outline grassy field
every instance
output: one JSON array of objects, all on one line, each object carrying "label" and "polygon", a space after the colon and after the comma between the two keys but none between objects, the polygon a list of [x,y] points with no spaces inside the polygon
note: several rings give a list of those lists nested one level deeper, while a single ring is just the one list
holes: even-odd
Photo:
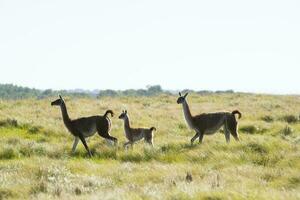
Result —
[{"label": "grassy field", "polygon": [[[71,134],[67,132],[63,124],[59,108],[50,106],[50,101],[56,99],[5,101],[0,101],[0,199],[211,199],[300,199],[300,125],[299,121],[300,105],[300,96],[281,96],[238,94],[200,95],[192,94],[187,98],[193,114],[238,109],[244,114],[239,123],[240,143],[232,140],[230,144],[226,144],[224,135],[221,131],[214,135],[204,137],[203,144],[190,145],[190,140],[194,133],[187,128],[183,116],[182,107],[176,104],[177,96],[140,97],[105,98],[101,99],[65,99],[71,118],[102,114],[108,109],[112,109],[116,115],[112,118],[113,126],[111,134],[119,139],[119,147],[112,147],[103,139],[96,135],[89,139],[88,143],[94,154],[93,158],[88,158],[82,144],[79,144],[75,155],[70,154],[73,141]],[[123,122],[117,118],[123,108],[128,110],[131,121],[132,127],[148,127],[155,126],[157,130],[154,140],[155,145],[153,149],[141,142],[135,145],[133,149],[125,151],[122,146],[126,140],[123,131]],[[187,173],[191,174],[192,180],[186,178]]]}]

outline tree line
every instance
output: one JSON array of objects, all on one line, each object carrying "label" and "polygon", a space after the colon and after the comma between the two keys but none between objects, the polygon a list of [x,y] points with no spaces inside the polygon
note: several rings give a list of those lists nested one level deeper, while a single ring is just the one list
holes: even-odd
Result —
[{"label": "tree line", "polygon": [[[168,95],[177,94],[178,91],[163,90],[160,85],[147,86],[146,89],[139,89],[117,90],[112,90],[108,89],[104,90],[92,90],[94,91],[77,89],[78,90],[55,90],[49,89],[43,90],[25,87],[13,85],[14,84],[0,84],[0,99],[19,99],[36,98],[41,99],[49,97],[57,96],[59,94],[63,95],[63,96],[82,97],[98,98],[105,97],[109,96],[109,97],[132,96],[152,96],[164,94]],[[212,91],[206,90],[196,91],[187,89],[182,92],[192,92],[204,95],[218,93],[234,93],[234,90],[218,91]]]}]

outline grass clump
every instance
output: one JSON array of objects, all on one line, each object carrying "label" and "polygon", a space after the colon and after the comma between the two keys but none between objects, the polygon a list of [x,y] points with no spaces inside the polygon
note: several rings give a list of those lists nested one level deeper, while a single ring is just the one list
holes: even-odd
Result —
[{"label": "grass clump", "polygon": [[0,150],[0,160],[4,160],[13,159],[17,157],[18,157],[17,153],[14,149],[13,147],[4,147],[4,148]]},{"label": "grass clump", "polygon": [[160,152],[154,149],[146,149],[145,147],[144,152],[144,159],[145,161],[158,160],[160,155]]},{"label": "grass clump", "polygon": [[41,131],[41,127],[35,126],[33,126],[28,129],[28,133],[32,134],[36,134],[40,132]]},{"label": "grass clump", "polygon": [[0,121],[0,127],[16,127],[14,128],[19,127],[18,121],[15,119],[8,119],[10,118],[3,120]]},{"label": "grass clump", "polygon": [[9,199],[13,197],[14,195],[15,194],[11,191],[7,189],[1,188],[0,189],[0,200]]},{"label": "grass clump", "polygon": [[77,196],[82,194],[82,192],[80,188],[76,187],[74,191]]},{"label": "grass clump", "polygon": [[263,133],[267,130],[265,129],[263,129],[257,126],[253,125],[247,125],[240,127],[240,129],[239,130],[244,133],[249,134],[254,134]]},{"label": "grass clump", "polygon": [[261,119],[266,122],[269,123],[273,122],[274,121],[274,117],[273,117],[269,115],[265,115],[267,116],[263,116]]},{"label": "grass clump", "polygon": [[142,153],[136,152],[130,152],[123,154],[118,158],[123,162],[134,162],[138,163],[143,161],[144,159],[144,155],[143,157]]},{"label": "grass clump", "polygon": [[281,118],[282,120],[283,121],[284,121],[290,124],[293,123],[297,123],[299,121],[299,117],[294,115],[286,115]]},{"label": "grass clump", "polygon": [[240,156],[241,156],[241,159],[244,163],[244,161],[252,163],[256,165],[267,166],[271,166],[275,164],[281,160],[282,156],[282,155],[278,153],[279,154],[272,153],[273,149],[274,147],[275,149],[276,144],[272,145],[271,146],[264,143],[250,142],[250,143],[237,147],[240,148],[244,151],[243,152]]},{"label": "grass clump", "polygon": [[261,144],[256,143],[252,142],[250,144],[249,142],[246,146],[246,150],[248,151],[257,153],[262,154],[267,154],[268,152],[268,151],[267,147]]},{"label": "grass clump", "polygon": [[22,145],[19,150],[20,154],[25,157],[30,157],[34,155],[39,156],[45,156],[47,153],[44,147],[40,145],[36,145],[35,143],[29,143]]},{"label": "grass clump", "polygon": [[291,177],[288,179],[289,183],[289,187],[294,188],[296,188],[300,186],[300,176],[293,176],[295,177]]},{"label": "grass clump", "polygon": [[186,130],[187,129],[185,124],[183,123],[179,123],[178,126],[179,129],[182,130]]},{"label": "grass clump", "polygon": [[280,131],[281,135],[286,136],[288,136],[292,134],[293,133],[293,129],[289,126],[287,125]]},{"label": "grass clump", "polygon": [[[97,150],[99,149],[93,148],[92,147],[91,152],[93,156],[94,157],[98,159],[112,159],[116,160],[117,158],[117,149],[113,148],[104,148]],[[86,155],[86,152],[84,152],[84,155],[81,154],[80,156],[83,156]]]},{"label": "grass clump", "polygon": [[43,193],[47,193],[48,191],[48,187],[46,182],[45,181],[41,181],[35,185],[31,188],[31,193],[34,194]]}]

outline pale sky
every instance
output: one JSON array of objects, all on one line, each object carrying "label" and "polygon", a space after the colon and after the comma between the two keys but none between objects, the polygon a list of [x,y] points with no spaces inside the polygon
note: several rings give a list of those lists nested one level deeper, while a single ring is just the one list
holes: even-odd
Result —
[{"label": "pale sky", "polygon": [[234,0],[202,0],[188,1],[165,0],[131,1],[117,0],[101,1],[27,0],[0,0],[0,83],[9,83],[42,89],[71,89],[75,88],[90,89],[113,89],[144,88],[148,85],[160,84],[165,89],[219,90],[232,89],[236,91],[285,94],[290,93],[300,94],[300,0],[293,0],[254,0],[248,1]]}]

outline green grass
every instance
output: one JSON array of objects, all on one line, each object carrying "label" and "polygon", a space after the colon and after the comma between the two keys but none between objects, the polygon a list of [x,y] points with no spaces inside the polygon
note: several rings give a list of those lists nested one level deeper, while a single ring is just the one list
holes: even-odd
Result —
[{"label": "green grass", "polygon": [[[300,199],[300,125],[298,117],[300,110],[300,96],[282,96],[239,94],[192,95],[188,99],[193,114],[226,110],[231,111],[239,108],[244,117],[239,121],[240,133],[240,143],[232,140],[230,144],[226,144],[224,135],[221,131],[211,136],[205,136],[202,144],[195,143],[192,147],[189,142],[195,133],[188,129],[185,123],[180,105],[176,104],[176,96],[104,98],[97,100],[83,98],[79,99],[66,98],[67,107],[72,118],[99,114],[103,114],[107,109],[111,109],[117,114],[113,119],[113,129],[111,134],[119,139],[119,147],[113,147],[97,135],[89,139],[88,143],[93,154],[93,158],[88,158],[83,146],[79,144],[75,154],[71,154],[73,139],[64,127],[59,108],[49,106],[52,99],[34,100],[1,101],[0,118],[0,199],[188,199]],[[127,109],[134,127],[157,127],[154,140],[155,147],[151,148],[142,142],[136,143],[132,149],[124,150],[123,145],[126,141],[123,131],[123,123],[117,117],[122,109]],[[191,182],[186,179],[187,174],[191,174],[192,178]]]}]

